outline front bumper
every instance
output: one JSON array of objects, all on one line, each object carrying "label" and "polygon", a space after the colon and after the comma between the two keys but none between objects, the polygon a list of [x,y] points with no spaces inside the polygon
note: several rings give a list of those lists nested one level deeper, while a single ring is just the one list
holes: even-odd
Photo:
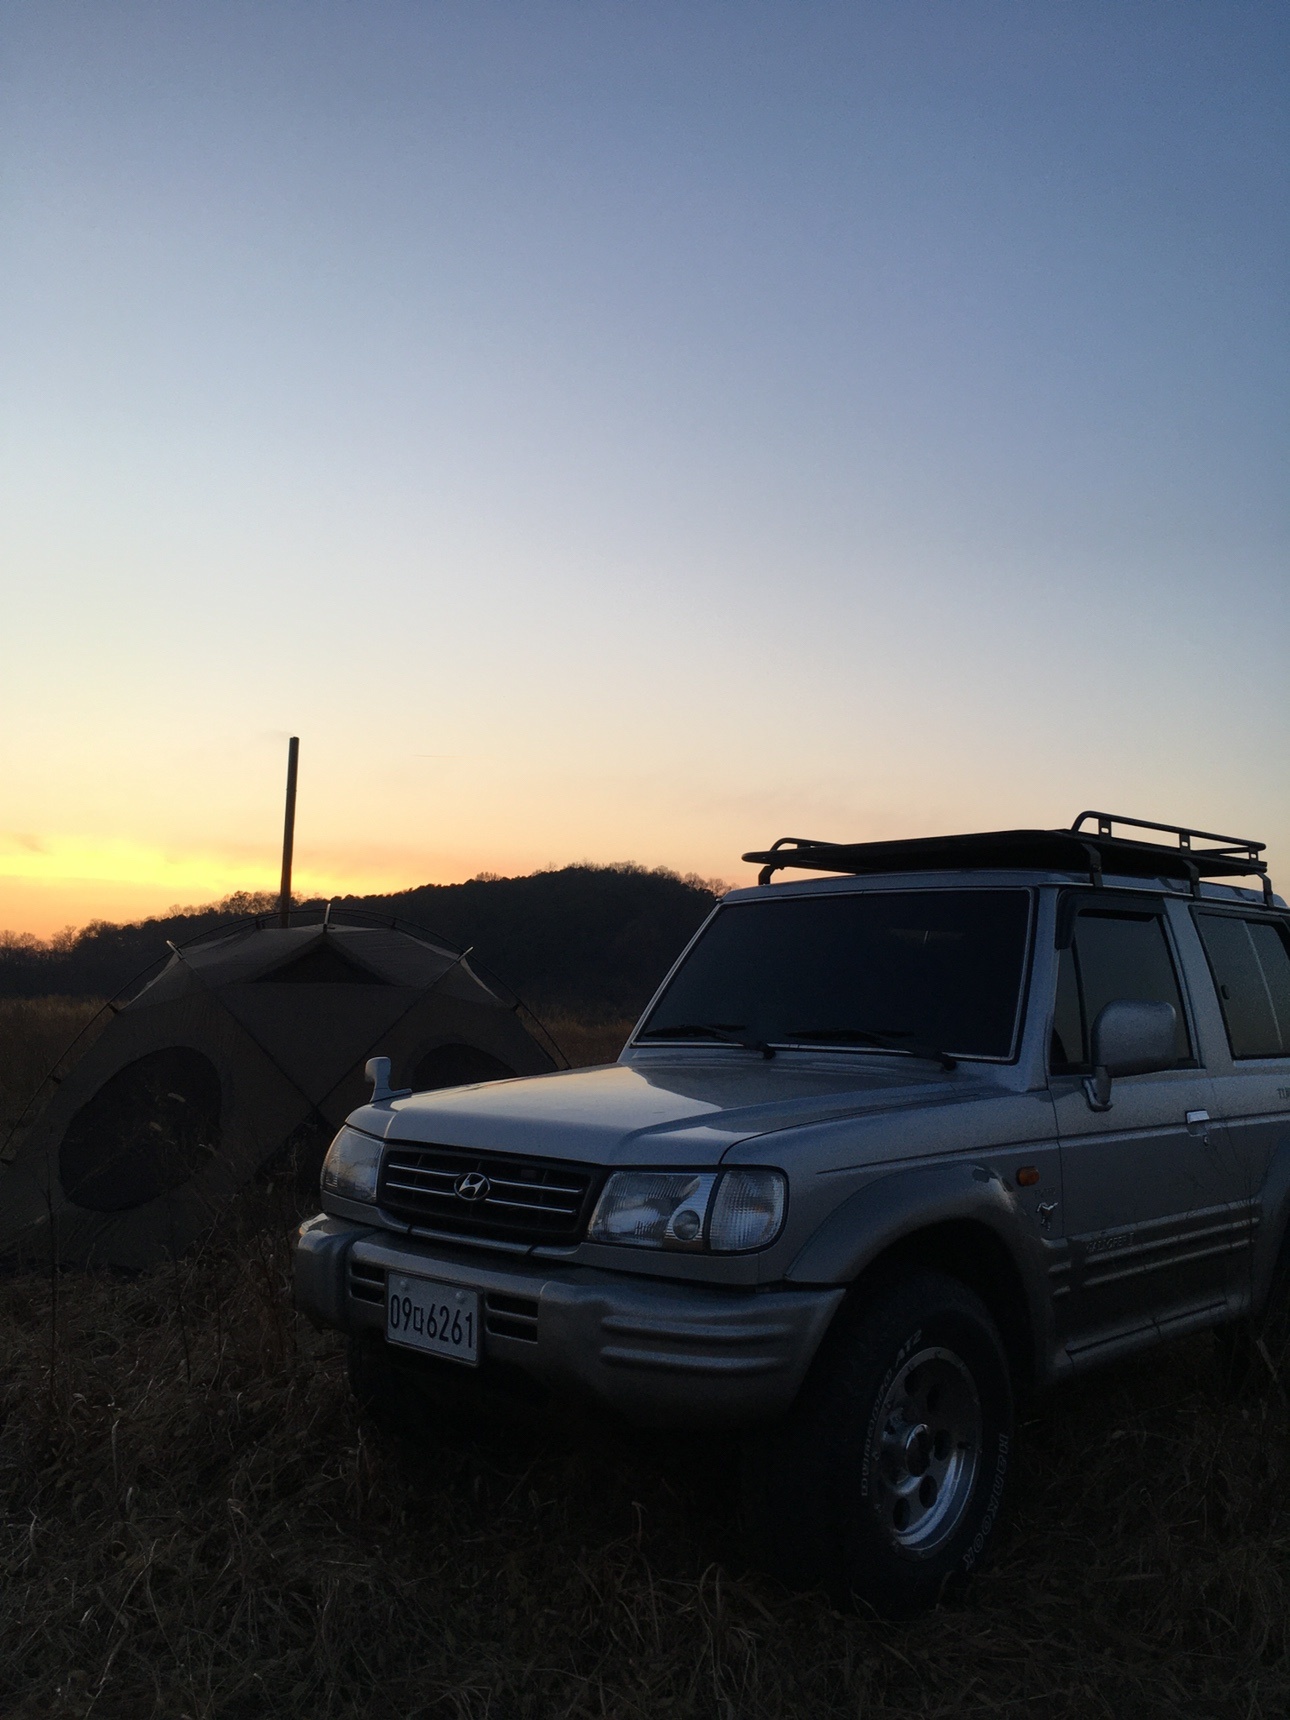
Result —
[{"label": "front bumper", "polygon": [[418,1242],[321,1214],[301,1226],[295,1256],[296,1305],[314,1321],[352,1333],[385,1332],[385,1275],[391,1271],[416,1274],[481,1292],[483,1317],[482,1363],[509,1363],[552,1392],[592,1398],[637,1422],[677,1427],[746,1424],[772,1418],[789,1408],[843,1293],[843,1289],[730,1289],[612,1273],[593,1268],[487,1257],[468,1249]]}]

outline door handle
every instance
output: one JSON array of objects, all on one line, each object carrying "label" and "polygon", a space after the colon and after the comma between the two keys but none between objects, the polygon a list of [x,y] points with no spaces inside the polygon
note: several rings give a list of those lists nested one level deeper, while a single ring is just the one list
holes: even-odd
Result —
[{"label": "door handle", "polygon": [[1210,1115],[1205,1109],[1187,1110],[1185,1119],[1188,1133],[1207,1142],[1209,1137]]}]

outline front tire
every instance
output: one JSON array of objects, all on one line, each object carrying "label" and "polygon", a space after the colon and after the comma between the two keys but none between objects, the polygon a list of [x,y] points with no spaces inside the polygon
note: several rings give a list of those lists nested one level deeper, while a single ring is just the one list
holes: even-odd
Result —
[{"label": "front tire", "polygon": [[924,1611],[976,1569],[987,1551],[999,1514],[1010,1463],[1013,1434],[1013,1399],[1008,1365],[998,1330],[981,1300],[955,1279],[933,1272],[911,1272],[843,1311],[789,1420],[756,1441],[750,1454],[748,1504],[751,1529],[764,1563],[795,1587],[823,1584],[839,1604],[861,1606],[891,1618]]}]

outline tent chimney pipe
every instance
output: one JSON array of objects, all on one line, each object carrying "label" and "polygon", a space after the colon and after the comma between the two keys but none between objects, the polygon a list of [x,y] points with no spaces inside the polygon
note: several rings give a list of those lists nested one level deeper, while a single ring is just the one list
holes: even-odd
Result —
[{"label": "tent chimney pipe", "polygon": [[281,880],[279,902],[279,923],[284,928],[289,926],[292,869],[299,747],[299,738],[292,736],[289,741]]}]

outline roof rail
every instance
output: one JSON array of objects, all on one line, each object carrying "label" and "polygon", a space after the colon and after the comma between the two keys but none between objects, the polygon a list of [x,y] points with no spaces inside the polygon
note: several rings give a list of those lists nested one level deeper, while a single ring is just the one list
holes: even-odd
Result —
[{"label": "roof rail", "polygon": [[[1104,874],[1146,878],[1171,878],[1187,882],[1196,896],[1201,878],[1257,876],[1267,905],[1275,905],[1261,842],[1097,811],[1084,811],[1069,828],[1050,830],[1013,830],[843,845],[811,838],[780,837],[769,850],[744,854],[743,860],[760,865],[759,884],[768,884],[775,872],[788,867],[853,875],[971,868],[1073,871],[1087,874],[1095,886],[1102,885]],[[1115,834],[1114,825],[1175,836],[1175,845]],[[1088,821],[1096,821],[1095,831],[1082,828]]]},{"label": "roof rail", "polygon": [[1080,813],[1070,827],[1072,832],[1079,832],[1086,820],[1096,820],[1098,837],[1114,839],[1113,825],[1117,824],[1130,826],[1136,829],[1153,830],[1177,836],[1179,849],[1191,851],[1193,839],[1221,844],[1218,848],[1196,851],[1201,855],[1212,855],[1230,860],[1249,859],[1261,870],[1263,865],[1258,858],[1267,845],[1251,839],[1224,835],[1188,827],[1156,822],[1093,810],[1087,810]]}]

